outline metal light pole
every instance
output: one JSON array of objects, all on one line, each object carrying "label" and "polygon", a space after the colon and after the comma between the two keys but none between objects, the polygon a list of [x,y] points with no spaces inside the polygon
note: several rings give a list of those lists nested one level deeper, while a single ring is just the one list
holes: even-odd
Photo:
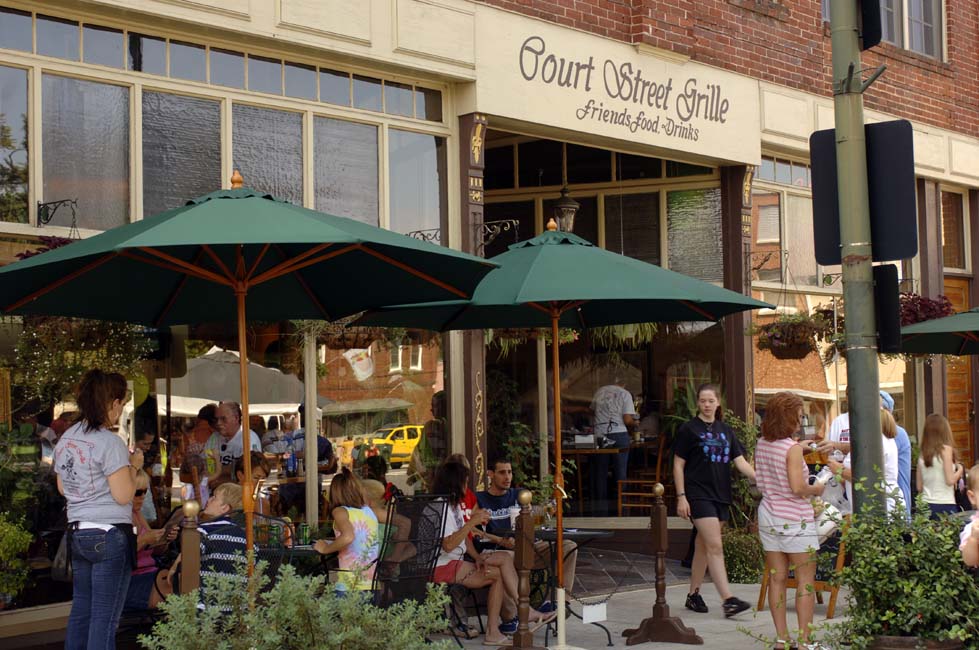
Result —
[{"label": "metal light pole", "polygon": [[[859,3],[855,0],[831,0],[831,17],[833,83],[843,286],[846,309],[845,332],[847,355],[847,389],[849,405],[853,476],[855,481],[868,479],[868,489],[880,483],[883,459],[872,266],[872,254],[865,133],[862,94],[870,82],[862,83],[857,17]],[[864,503],[870,502],[884,510],[884,495],[873,489],[854,490],[854,512],[859,513]]]}]

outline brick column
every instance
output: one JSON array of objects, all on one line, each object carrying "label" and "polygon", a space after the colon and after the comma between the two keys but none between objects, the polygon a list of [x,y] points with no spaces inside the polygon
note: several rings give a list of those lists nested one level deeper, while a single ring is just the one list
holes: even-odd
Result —
[{"label": "brick column", "polygon": [[[920,295],[933,298],[944,293],[944,278],[941,233],[941,195],[936,182],[919,178],[916,183],[919,235]],[[947,413],[945,386],[945,362],[937,356],[931,363],[924,366],[924,385],[918,388],[924,392],[924,413]]]},{"label": "brick column", "polygon": [[[751,185],[754,168],[742,166],[721,167],[722,232],[724,253],[723,266],[723,276],[725,288],[750,296],[750,274],[747,269],[751,240]],[[746,421],[751,423],[753,411],[753,361],[752,338],[744,335],[751,322],[750,312],[742,312],[725,317],[722,321],[724,330],[723,387],[727,408]]]}]

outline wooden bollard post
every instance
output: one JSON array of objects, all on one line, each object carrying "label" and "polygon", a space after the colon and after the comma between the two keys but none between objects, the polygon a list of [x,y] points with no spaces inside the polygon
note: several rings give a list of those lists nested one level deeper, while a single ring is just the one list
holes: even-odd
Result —
[{"label": "wooden bollard post", "polygon": [[517,498],[521,511],[517,518],[515,534],[515,564],[518,574],[518,629],[513,638],[512,647],[528,650],[539,648],[533,644],[533,634],[529,628],[530,592],[530,574],[535,561],[534,536],[534,525],[531,505],[532,499],[532,493],[528,490],[521,490]]},{"label": "wooden bollard post", "polygon": [[651,517],[653,544],[653,549],[656,559],[656,600],[653,607],[652,616],[643,620],[636,629],[627,629],[621,634],[628,639],[625,644],[629,646],[645,642],[661,642],[703,645],[703,639],[696,634],[694,629],[686,627],[678,617],[672,617],[666,599],[665,558],[668,547],[668,532],[667,509],[663,499],[664,489],[663,484],[657,483],[653,486],[653,504]]},{"label": "wooden bollard post", "polygon": [[181,552],[180,575],[180,593],[188,593],[200,587],[200,566],[201,562],[200,549],[200,534],[197,528],[200,505],[197,500],[189,500],[184,502],[182,508],[184,516],[182,527],[180,545]]}]

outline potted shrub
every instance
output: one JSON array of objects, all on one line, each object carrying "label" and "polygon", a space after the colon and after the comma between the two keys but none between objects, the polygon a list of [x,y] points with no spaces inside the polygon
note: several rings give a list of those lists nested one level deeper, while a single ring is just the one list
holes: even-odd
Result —
[{"label": "potted shrub", "polygon": [[5,513],[0,513],[0,609],[6,609],[27,584],[29,576],[29,567],[26,556],[33,537],[25,528],[11,518]]},{"label": "potted shrub", "polygon": [[844,529],[843,540],[852,557],[836,580],[845,588],[848,613],[847,619],[827,627],[830,638],[839,644],[849,644],[855,650],[871,649],[924,648],[945,649],[975,647],[979,642],[979,583],[963,564],[958,550],[959,538],[963,522],[954,518],[935,521],[929,519],[927,506],[921,502],[912,520],[908,523],[901,517],[865,510]]},{"label": "potted shrub", "polygon": [[821,313],[798,313],[794,314],[780,314],[773,321],[753,327],[751,333],[757,336],[757,349],[770,351],[773,356],[780,359],[801,359],[818,350],[817,345],[817,338],[823,338],[831,329],[831,325]]}]

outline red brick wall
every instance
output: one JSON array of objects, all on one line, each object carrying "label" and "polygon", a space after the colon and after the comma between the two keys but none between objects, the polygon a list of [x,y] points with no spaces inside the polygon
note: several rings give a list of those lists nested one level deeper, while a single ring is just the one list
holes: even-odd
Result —
[{"label": "red brick wall", "polygon": [[[631,43],[644,43],[690,56],[694,60],[782,85],[829,97],[831,93],[831,64],[829,28],[822,21],[818,0],[479,0],[487,4]],[[865,95],[866,107],[979,137],[979,7],[974,0],[946,0],[947,64],[887,45],[879,46],[862,58],[865,68],[887,63],[888,71]]]}]

